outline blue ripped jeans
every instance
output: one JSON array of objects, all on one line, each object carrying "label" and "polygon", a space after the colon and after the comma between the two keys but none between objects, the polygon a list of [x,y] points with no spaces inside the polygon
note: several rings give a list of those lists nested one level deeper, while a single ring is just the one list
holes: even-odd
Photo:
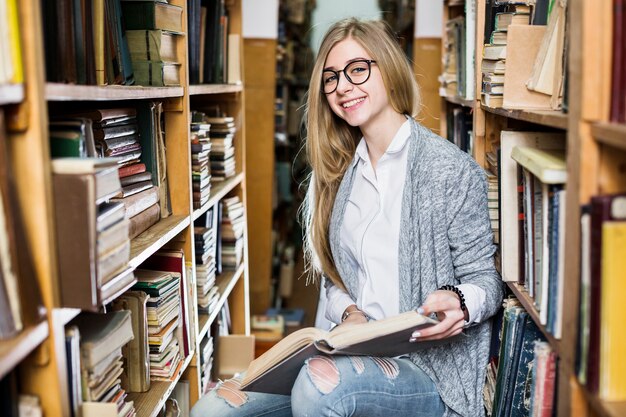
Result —
[{"label": "blue ripped jeans", "polygon": [[259,417],[263,416],[284,417],[299,416],[320,417],[342,417],[353,416],[382,417],[439,417],[443,415],[445,407],[432,380],[407,358],[384,358],[339,356],[333,357],[317,356],[307,361],[299,373],[290,396],[239,391],[239,380],[230,380],[225,382],[198,401],[191,411],[191,417]]}]

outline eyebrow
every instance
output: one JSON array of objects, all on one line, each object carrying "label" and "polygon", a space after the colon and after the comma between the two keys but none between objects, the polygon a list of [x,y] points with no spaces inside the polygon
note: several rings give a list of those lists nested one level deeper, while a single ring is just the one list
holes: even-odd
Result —
[{"label": "eyebrow", "polygon": [[[356,57],[346,61],[344,67],[355,61],[364,60],[371,60],[371,58],[361,57]],[[335,67],[331,66],[323,68],[323,71],[331,70],[335,70]]]}]

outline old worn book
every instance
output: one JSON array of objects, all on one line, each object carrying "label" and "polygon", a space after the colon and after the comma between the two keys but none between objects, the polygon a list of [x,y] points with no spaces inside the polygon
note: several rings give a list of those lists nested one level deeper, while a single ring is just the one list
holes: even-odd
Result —
[{"label": "old worn book", "polygon": [[550,109],[550,96],[539,92],[530,90],[527,86],[527,82],[532,75],[533,65],[539,51],[540,46],[546,30],[544,26],[517,26],[513,25],[509,29],[507,41],[507,59],[506,64],[508,69],[505,73],[503,102],[503,106],[508,109]]},{"label": "old worn book", "polygon": [[182,21],[183,12],[182,7],[154,0],[148,1],[122,1],[122,9],[125,20],[127,30],[145,29],[154,30],[158,29],[181,33],[183,32]]},{"label": "old worn book", "polygon": [[159,201],[158,191],[158,187],[154,186],[150,188],[128,197],[124,198],[113,198],[111,201],[123,203],[126,209],[126,217],[130,219]]},{"label": "old worn book", "polygon": [[138,236],[160,220],[160,207],[158,203],[156,203],[151,206],[145,210],[130,219],[129,230],[129,238],[133,239]]},{"label": "old worn book", "polygon": [[138,85],[151,86],[180,86],[180,76],[179,74],[180,64],[176,63],[171,63],[153,60],[151,61],[147,61],[133,60],[132,64],[135,75],[135,80]]},{"label": "old worn book", "polygon": [[296,378],[305,360],[317,354],[338,355],[360,355],[392,357],[444,344],[453,343],[468,336],[462,334],[439,341],[409,342],[413,331],[436,325],[437,321],[413,311],[409,311],[393,317],[361,324],[336,328],[330,332],[311,327],[301,329],[287,336],[258,358],[251,363],[242,382],[242,390],[249,391],[282,394],[289,394]]},{"label": "old worn book", "polygon": [[177,62],[176,34],[161,30],[127,30],[126,35],[128,42],[132,61],[138,60],[170,62]]}]

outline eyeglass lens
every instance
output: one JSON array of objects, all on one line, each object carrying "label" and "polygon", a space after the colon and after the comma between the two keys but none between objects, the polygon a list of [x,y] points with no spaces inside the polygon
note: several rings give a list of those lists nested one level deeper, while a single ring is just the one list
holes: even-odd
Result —
[{"label": "eyeglass lens", "polygon": [[345,75],[347,80],[354,85],[359,85],[365,83],[368,79],[370,75],[370,62],[365,60],[361,61],[356,61],[349,63],[342,71],[324,70],[322,81],[324,93],[329,94],[335,91],[338,85],[340,73],[341,72]]}]

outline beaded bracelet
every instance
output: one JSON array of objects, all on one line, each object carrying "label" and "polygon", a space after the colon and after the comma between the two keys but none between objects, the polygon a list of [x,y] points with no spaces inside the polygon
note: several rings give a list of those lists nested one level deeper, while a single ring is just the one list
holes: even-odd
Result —
[{"label": "beaded bracelet", "polygon": [[460,302],[460,307],[463,312],[467,311],[467,308],[465,303],[465,299],[463,293],[456,286],[450,285],[445,285],[441,287],[440,286],[439,290],[445,290],[454,292],[458,297]]}]

